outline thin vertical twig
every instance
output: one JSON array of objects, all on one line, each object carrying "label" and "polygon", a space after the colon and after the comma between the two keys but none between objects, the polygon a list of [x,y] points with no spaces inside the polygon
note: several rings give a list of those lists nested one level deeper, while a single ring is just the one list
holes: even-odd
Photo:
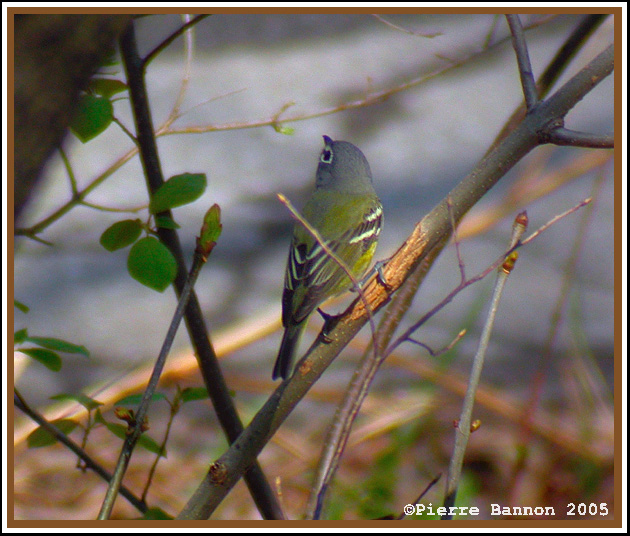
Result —
[{"label": "thin vertical twig", "polygon": [[165,363],[186,308],[193,288],[201,269],[205,262],[200,253],[196,252],[194,261],[189,276],[183,289],[176,309],[151,375],[134,418],[135,424],[131,426],[123,444],[115,470],[109,484],[98,518],[100,520],[109,519],[117,495],[137,441],[143,431],[146,416]]},{"label": "thin vertical twig", "polygon": [[516,54],[518,67],[527,110],[531,111],[539,101],[536,85],[529,57],[528,49],[520,19],[517,15],[506,15],[512,36],[513,47]]},{"label": "thin vertical twig", "polygon": [[[505,262],[499,269],[491,304],[487,319],[483,329],[478,349],[473,361],[472,369],[459,420],[456,429],[456,440],[448,471],[444,505],[450,512],[450,506],[454,506],[462,468],[464,456],[471,431],[472,413],[474,405],[474,401],[479,383],[488,346],[502,292],[516,260],[516,252],[514,251],[506,257]],[[514,223],[509,250],[517,245],[527,226],[527,218],[526,213],[520,213]],[[447,520],[452,519],[452,515],[448,514],[442,517]]]}]

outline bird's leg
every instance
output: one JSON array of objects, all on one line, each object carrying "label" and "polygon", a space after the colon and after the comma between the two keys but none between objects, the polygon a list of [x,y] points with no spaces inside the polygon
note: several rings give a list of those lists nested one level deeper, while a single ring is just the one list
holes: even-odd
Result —
[{"label": "bird's leg", "polygon": [[[386,290],[390,291],[392,287],[387,281],[384,273],[382,269],[383,267],[390,259],[388,259],[377,261],[372,269],[364,277],[358,284],[359,288],[363,288],[364,285],[373,275],[376,271],[379,283],[384,286]],[[321,331],[322,336],[325,343],[329,343],[333,340],[328,335],[332,330],[339,319],[342,315],[331,315],[325,312],[321,308],[317,308],[317,312],[321,315],[324,321],[324,325]],[[358,290],[354,286],[351,290],[356,292]]]},{"label": "bird's leg", "polygon": [[[377,278],[379,282],[386,290],[390,291],[392,287],[387,281],[386,277],[382,269],[387,263],[392,258],[388,258],[383,260],[377,261],[372,269],[358,282],[361,289],[364,285],[373,275],[375,271],[377,274]],[[356,291],[356,289],[354,288],[351,290]]]},{"label": "bird's leg", "polygon": [[373,270],[376,270],[377,273],[377,277],[379,281],[383,286],[388,291],[392,290],[392,286],[388,282],[386,277],[383,271],[383,266],[385,266],[390,259],[390,258],[382,260],[376,262]]},{"label": "bird's leg", "polygon": [[324,312],[321,308],[317,308],[317,312],[321,315],[324,321],[324,325],[322,328],[321,332],[324,342],[328,344],[333,341],[328,335],[335,325],[341,315],[331,315]]}]

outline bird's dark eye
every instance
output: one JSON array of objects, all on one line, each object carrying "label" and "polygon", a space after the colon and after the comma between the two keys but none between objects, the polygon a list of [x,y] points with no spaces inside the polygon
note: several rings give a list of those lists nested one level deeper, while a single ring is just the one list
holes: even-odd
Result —
[{"label": "bird's dark eye", "polygon": [[324,163],[330,164],[331,163],[333,158],[333,154],[332,150],[328,147],[326,147],[322,152],[321,154],[320,161]]}]

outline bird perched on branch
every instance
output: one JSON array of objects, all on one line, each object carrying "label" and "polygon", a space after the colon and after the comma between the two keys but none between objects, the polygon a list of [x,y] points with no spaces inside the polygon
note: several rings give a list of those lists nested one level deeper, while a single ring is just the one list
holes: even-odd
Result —
[{"label": "bird perched on branch", "polygon": [[349,288],[353,284],[338,259],[355,278],[360,278],[371,262],[383,224],[383,208],[374,190],[372,176],[368,161],[357,147],[347,141],[335,141],[323,135],[325,146],[321,153],[317,169],[315,189],[302,211],[302,216],[319,235],[338,260],[332,258],[302,223],[296,222],[287,264],[282,301],[282,322],[285,330],[272,375],[273,379],[290,377],[293,371],[295,357],[301,336],[311,313],[325,300]]}]

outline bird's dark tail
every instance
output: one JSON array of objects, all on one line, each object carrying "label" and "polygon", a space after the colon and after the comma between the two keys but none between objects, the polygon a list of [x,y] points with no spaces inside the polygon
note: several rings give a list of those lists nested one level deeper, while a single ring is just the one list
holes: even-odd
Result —
[{"label": "bird's dark tail", "polygon": [[305,322],[287,326],[284,333],[280,348],[274,367],[272,378],[274,380],[280,377],[284,380],[292,375],[295,357],[305,324]]}]

